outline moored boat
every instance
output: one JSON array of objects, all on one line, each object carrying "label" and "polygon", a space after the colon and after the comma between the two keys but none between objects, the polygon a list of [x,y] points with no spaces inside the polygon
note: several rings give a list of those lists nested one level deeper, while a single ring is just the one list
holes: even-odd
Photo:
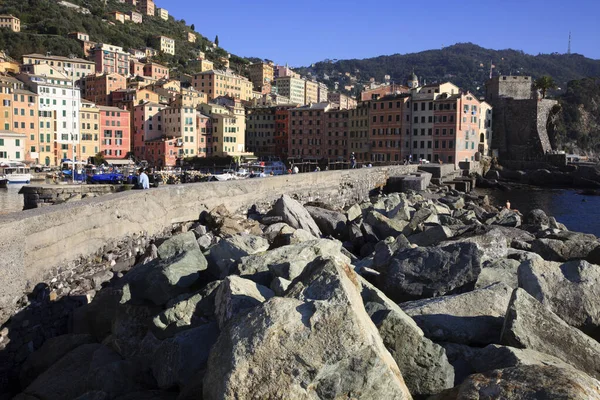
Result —
[{"label": "moored boat", "polygon": [[9,162],[4,162],[0,163],[0,179],[6,179],[8,182],[8,184],[30,184],[32,176],[30,172],[30,168],[25,165],[24,163],[16,161],[11,161]]}]

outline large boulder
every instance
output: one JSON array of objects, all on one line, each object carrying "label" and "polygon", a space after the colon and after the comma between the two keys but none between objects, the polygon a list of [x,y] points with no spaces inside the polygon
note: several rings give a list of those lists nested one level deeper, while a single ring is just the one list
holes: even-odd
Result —
[{"label": "large boulder", "polygon": [[296,229],[303,229],[309,232],[317,238],[321,236],[321,231],[306,209],[297,201],[286,195],[284,195],[277,200],[273,208],[273,213],[282,217],[284,222]]},{"label": "large boulder", "polygon": [[538,254],[546,260],[551,261],[557,261],[561,262],[582,259],[586,259],[593,251],[599,247],[599,243],[595,240],[588,240],[576,238],[564,240],[550,237],[537,239],[532,242],[532,251]]},{"label": "large boulder", "polygon": [[495,399],[512,400],[565,399],[576,400],[600,400],[600,382],[579,371],[572,368],[562,368],[554,366],[525,365],[487,372],[470,376],[459,386],[429,398],[429,400]]},{"label": "large boulder", "polygon": [[366,223],[372,227],[376,235],[380,238],[385,238],[389,236],[395,237],[401,234],[408,223],[409,222],[396,219],[390,219],[381,213],[376,211],[370,211],[367,215],[365,219]]},{"label": "large boulder", "polygon": [[600,377],[600,344],[596,341],[577,329],[570,326],[521,288],[514,291],[507,311],[501,340],[502,344],[514,347],[529,349],[554,356],[596,378]]},{"label": "large boulder", "polygon": [[441,242],[445,241],[449,239],[453,236],[453,231],[448,227],[440,225],[435,225],[421,232],[408,237],[409,242],[418,246],[428,246],[437,245]]},{"label": "large boulder", "polygon": [[335,257],[340,259],[345,262],[350,262],[349,258],[341,253],[342,243],[336,240],[320,239],[314,239],[299,244],[284,246],[259,255],[252,255],[242,258],[235,271],[242,276],[256,281],[265,285],[269,285],[273,277],[280,277],[291,281],[301,274],[307,264],[311,262],[320,256],[325,257]]},{"label": "large boulder", "polygon": [[486,287],[497,282],[502,282],[510,287],[514,289],[518,287],[518,269],[520,265],[519,261],[511,259],[497,259],[485,264],[484,265],[476,281],[475,288],[478,289]]},{"label": "large boulder", "polygon": [[571,261],[563,264],[536,259],[532,259],[522,263],[518,270],[519,278],[519,286],[559,316],[562,320],[586,333],[596,339],[600,339],[600,304],[598,300],[600,296],[600,267],[584,261]]},{"label": "large boulder", "polygon": [[24,390],[24,394],[32,396],[41,400],[51,400],[74,399],[93,389],[101,390],[101,387],[94,387],[94,375],[98,374],[100,370],[107,367],[111,364],[121,361],[121,357],[111,350],[101,344],[84,344],[69,352],[40,375]]},{"label": "large boulder", "polygon": [[22,387],[26,387],[38,376],[45,371],[51,366],[60,360],[64,355],[78,347],[85,344],[90,344],[95,342],[94,337],[89,334],[67,334],[48,339],[40,348],[29,356],[21,368],[19,376],[20,383]]},{"label": "large boulder", "polygon": [[381,274],[376,280],[376,284],[393,300],[399,302],[439,296],[471,290],[481,270],[481,252],[474,243],[457,243],[444,246],[410,249],[397,251],[384,266],[377,268]]},{"label": "large boulder", "polygon": [[471,363],[475,372],[484,372],[492,370],[521,366],[522,365],[551,365],[563,368],[573,368],[568,364],[553,356],[528,349],[519,349],[513,347],[491,344],[483,348],[478,350],[475,356],[471,358]]},{"label": "large boulder", "polygon": [[188,232],[176,235],[166,240],[161,244],[157,248],[158,255],[161,259],[165,260],[174,256],[180,253],[186,252],[188,251],[199,250],[199,246],[195,235],[193,231],[188,231]]},{"label": "large boulder", "polygon": [[474,243],[482,253],[482,262],[496,260],[506,258],[508,253],[508,246],[506,238],[503,232],[498,229],[493,229],[481,235],[475,235],[458,239],[449,243]]},{"label": "large boulder", "polygon": [[540,209],[535,209],[528,212],[524,220],[526,224],[541,228],[549,226],[550,222],[548,217],[544,211]]},{"label": "large boulder", "polygon": [[205,368],[208,358],[210,350],[218,338],[219,330],[216,323],[213,322],[187,330],[178,334],[173,337],[163,341],[155,352],[152,367],[153,374],[160,389],[170,389],[174,387],[183,388],[197,372]]},{"label": "large boulder", "polygon": [[137,265],[128,273],[121,284],[128,284],[133,299],[140,300],[146,300],[158,305],[163,305],[171,299],[183,293],[198,280],[201,272],[207,269],[207,260],[199,249],[197,249],[176,254],[168,259],[157,259],[143,265]]},{"label": "large boulder", "polygon": [[375,327],[363,307],[358,279],[348,265],[330,260],[322,260],[312,264],[289,288],[285,298],[275,297],[255,309],[245,318],[237,318],[225,327],[211,353],[203,386],[204,399],[270,398],[282,399],[350,398],[354,397],[387,399],[410,399],[411,396],[393,359],[385,348]]},{"label": "large boulder", "polygon": [[259,236],[252,235],[245,233],[239,233],[231,236],[225,239],[220,241],[215,245],[210,248],[207,257],[208,265],[208,269],[211,274],[219,279],[223,279],[227,276],[231,274],[236,263],[240,261],[242,257],[267,251],[269,248],[269,242],[265,239]]},{"label": "large boulder", "polygon": [[319,228],[323,235],[334,237],[340,240],[345,240],[347,233],[347,217],[342,213],[318,207],[310,206],[305,207]]},{"label": "large boulder", "polygon": [[488,287],[461,294],[403,303],[399,305],[408,315],[412,317],[423,331],[427,337],[435,341],[451,342],[478,346],[499,342],[505,315],[512,291],[510,287],[503,283],[497,283]]},{"label": "large boulder", "polygon": [[454,371],[447,358],[443,348],[424,337],[423,333],[413,320],[408,316],[394,303],[375,287],[362,278],[360,278],[362,288],[361,295],[366,308],[377,328],[385,346],[390,352],[402,373],[404,380],[412,395],[425,395],[437,393],[454,385]]},{"label": "large boulder", "polygon": [[152,329],[157,338],[163,339],[174,335],[179,332],[204,323],[204,319],[213,316],[215,307],[214,302],[216,290],[222,281],[213,281],[197,292],[182,295],[172,300],[167,304],[167,308],[154,317],[152,323]]},{"label": "large boulder", "polygon": [[508,227],[518,227],[521,225],[522,221],[521,215],[518,212],[504,208],[500,213],[493,218],[492,225],[498,225]]},{"label": "large boulder", "polygon": [[232,318],[239,313],[246,312],[270,298],[274,296],[274,292],[270,289],[247,279],[232,275],[226,278],[219,286],[216,291],[215,304],[216,315],[220,329]]}]

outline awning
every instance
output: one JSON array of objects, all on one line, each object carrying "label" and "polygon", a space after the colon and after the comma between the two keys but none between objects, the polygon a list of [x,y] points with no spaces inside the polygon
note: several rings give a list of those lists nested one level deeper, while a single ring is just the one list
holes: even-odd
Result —
[{"label": "awning", "polygon": [[108,159],[104,159],[106,160],[104,161],[110,165],[134,165],[134,162],[128,159],[116,159],[112,160]]}]

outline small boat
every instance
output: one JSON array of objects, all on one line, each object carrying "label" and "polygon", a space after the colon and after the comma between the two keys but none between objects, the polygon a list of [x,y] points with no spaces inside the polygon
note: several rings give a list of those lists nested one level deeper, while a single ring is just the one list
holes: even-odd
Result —
[{"label": "small boat", "polygon": [[0,177],[0,189],[9,187],[8,186],[8,179],[4,178],[5,177]]},{"label": "small boat", "polygon": [[30,172],[30,168],[25,165],[24,163],[16,161],[9,161],[0,163],[0,179],[6,179],[8,182],[8,184],[30,184],[32,176]]}]

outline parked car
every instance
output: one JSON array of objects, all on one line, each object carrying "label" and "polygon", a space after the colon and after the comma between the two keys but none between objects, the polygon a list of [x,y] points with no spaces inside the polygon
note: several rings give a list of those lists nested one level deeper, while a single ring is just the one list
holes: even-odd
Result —
[{"label": "parked car", "polygon": [[419,159],[419,163],[422,164],[429,164],[430,162],[429,160],[425,159]]}]

